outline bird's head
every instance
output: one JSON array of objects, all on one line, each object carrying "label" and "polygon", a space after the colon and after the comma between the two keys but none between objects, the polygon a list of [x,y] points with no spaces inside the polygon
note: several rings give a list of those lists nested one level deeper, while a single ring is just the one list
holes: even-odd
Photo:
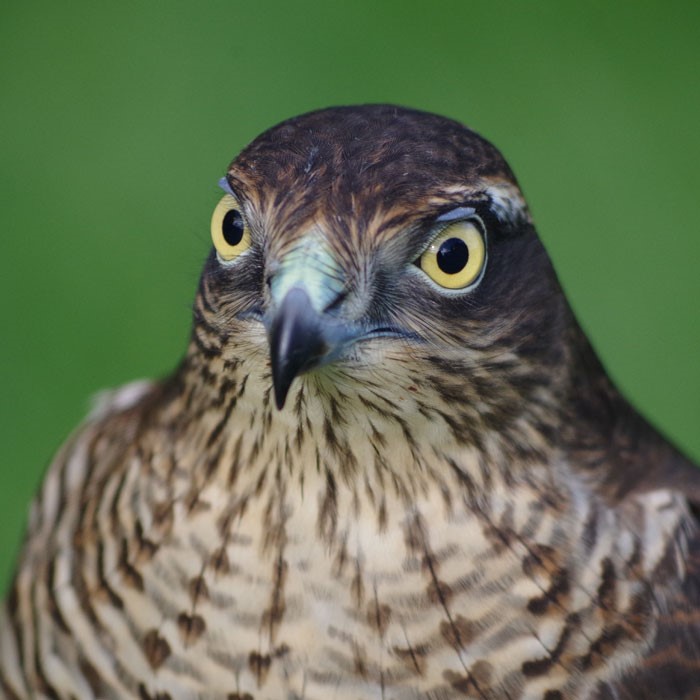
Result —
[{"label": "bird's head", "polygon": [[196,307],[195,335],[203,352],[235,366],[257,363],[259,376],[272,388],[277,409],[288,410],[313,396],[357,403],[428,417],[440,411],[465,440],[493,422],[500,430],[517,419],[527,405],[544,409],[550,402],[565,351],[563,339],[569,312],[513,174],[499,152],[488,142],[455,121],[416,111],[381,105],[320,110],[285,122],[262,134],[234,160],[221,184],[225,192],[212,217],[213,250],[205,266]]}]

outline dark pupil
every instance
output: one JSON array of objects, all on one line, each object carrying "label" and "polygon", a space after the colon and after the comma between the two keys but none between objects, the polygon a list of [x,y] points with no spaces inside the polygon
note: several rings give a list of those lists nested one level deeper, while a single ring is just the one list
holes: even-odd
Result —
[{"label": "dark pupil", "polygon": [[469,258],[469,252],[468,247],[462,239],[458,238],[450,238],[442,243],[437,253],[437,263],[439,268],[447,274],[455,274],[463,270],[467,263]]},{"label": "dark pupil", "polygon": [[239,211],[233,209],[228,211],[223,218],[222,229],[223,236],[225,240],[229,245],[234,246],[240,243],[243,237],[244,231],[244,225],[242,217]]}]

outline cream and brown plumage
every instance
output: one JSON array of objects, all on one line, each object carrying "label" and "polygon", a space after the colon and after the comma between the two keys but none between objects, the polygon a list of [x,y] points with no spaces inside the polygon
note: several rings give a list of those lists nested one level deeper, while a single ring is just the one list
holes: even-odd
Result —
[{"label": "cream and brown plumage", "polygon": [[573,317],[509,167],[490,144],[454,121],[389,105],[321,110],[283,123],[257,138],[231,165],[211,224],[215,247],[206,263],[195,302],[193,336],[179,369],[163,382],[133,384],[111,394],[58,453],[33,507],[26,542],[0,623],[0,688],[5,698],[205,698],[235,700],[601,699],[700,698],[700,542],[696,519],[700,493],[700,473],[635,413],[610,382]]}]

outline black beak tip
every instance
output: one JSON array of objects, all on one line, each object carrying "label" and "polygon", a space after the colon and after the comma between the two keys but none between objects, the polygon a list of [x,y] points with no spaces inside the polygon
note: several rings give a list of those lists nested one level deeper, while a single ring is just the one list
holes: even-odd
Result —
[{"label": "black beak tip", "polygon": [[283,374],[273,371],[273,385],[275,404],[278,410],[283,410],[290,387],[294,377],[288,378],[281,375]]},{"label": "black beak tip", "polygon": [[292,289],[288,293],[270,324],[269,339],[273,386],[276,406],[280,411],[284,406],[291,384],[298,375],[318,365],[327,348],[323,335],[322,324],[317,313],[313,309],[308,295],[302,289]]}]

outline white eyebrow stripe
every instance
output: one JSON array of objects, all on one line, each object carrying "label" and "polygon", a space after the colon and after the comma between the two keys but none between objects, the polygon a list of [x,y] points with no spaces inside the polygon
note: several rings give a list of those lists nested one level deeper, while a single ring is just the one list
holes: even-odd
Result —
[{"label": "white eyebrow stripe", "polygon": [[531,221],[531,217],[525,201],[519,189],[514,185],[508,183],[488,184],[484,189],[485,194],[489,196],[491,203],[491,208],[496,217],[501,221],[517,222],[522,220]]}]

